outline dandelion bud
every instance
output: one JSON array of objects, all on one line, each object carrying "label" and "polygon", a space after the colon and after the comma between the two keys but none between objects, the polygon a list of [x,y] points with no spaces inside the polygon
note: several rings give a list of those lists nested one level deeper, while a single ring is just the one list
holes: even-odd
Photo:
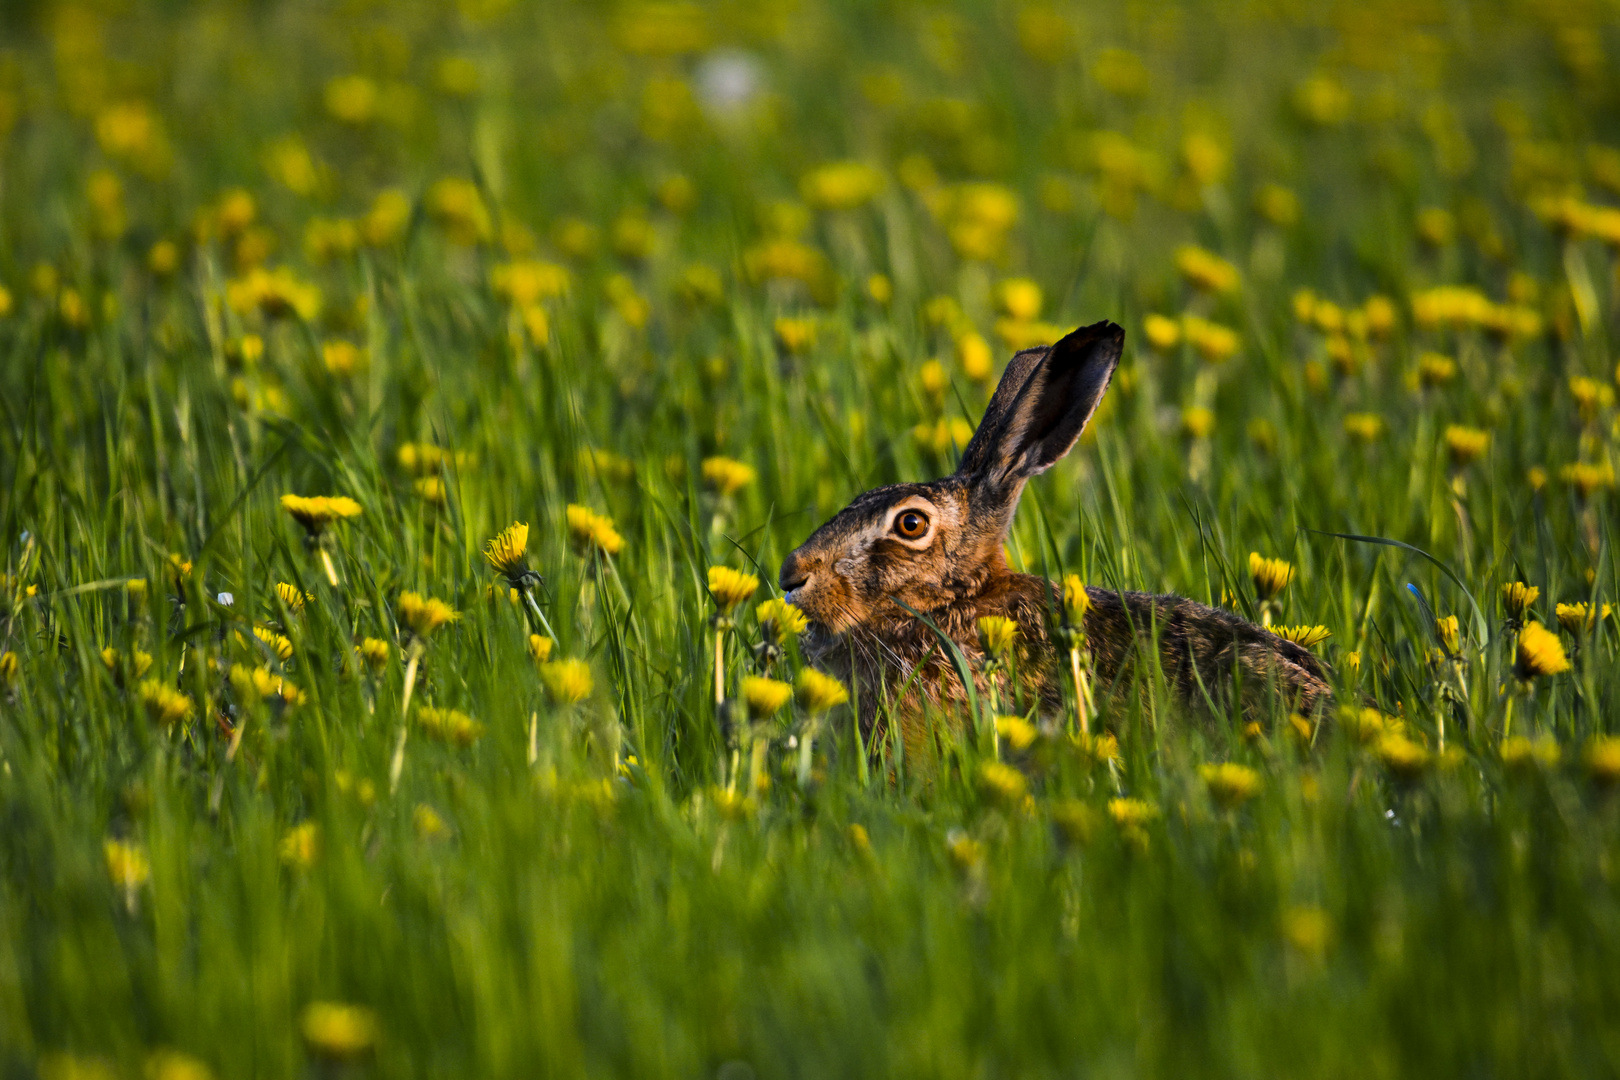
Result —
[{"label": "dandelion bud", "polygon": [[1520,621],[1539,596],[1539,587],[1530,586],[1522,582],[1513,582],[1502,585],[1502,593],[1504,606],[1510,619]]},{"label": "dandelion bud", "polygon": [[373,669],[379,669],[387,663],[390,652],[390,645],[384,639],[365,637],[356,648],[356,652],[360,659]]},{"label": "dandelion bud", "polygon": [[1294,566],[1283,559],[1263,557],[1256,552],[1251,552],[1249,559],[1251,577],[1257,594],[1260,600],[1265,601],[1272,599],[1282,592],[1293,579],[1296,573]]},{"label": "dandelion bud", "polygon": [[144,848],[137,844],[125,841],[107,840],[104,844],[104,854],[109,876],[115,886],[130,893],[147,883],[151,876],[150,861]]},{"label": "dandelion bud", "polygon": [[1589,632],[1595,627],[1599,617],[1608,618],[1612,611],[1612,605],[1605,603],[1599,607],[1583,602],[1571,604],[1557,604],[1555,608],[1556,617],[1564,630],[1575,637]]},{"label": "dandelion bud", "polygon": [[978,619],[978,624],[983,650],[994,660],[1002,660],[1021,634],[1017,622],[1009,618],[998,616],[986,616]]},{"label": "dandelion bud", "polygon": [[825,712],[848,701],[848,691],[840,680],[811,668],[804,668],[799,672],[796,682],[798,700],[805,710],[813,715]]},{"label": "dandelion bud", "polygon": [[1084,618],[1090,609],[1091,603],[1088,590],[1077,574],[1071,574],[1064,577],[1062,589],[1063,604],[1066,622],[1070,626],[1078,628],[1083,626]]},{"label": "dandelion bud", "polygon": [[756,720],[768,719],[782,708],[793,695],[793,687],[786,682],[757,676],[749,676],[742,680],[742,696],[751,717]]},{"label": "dandelion bud", "polygon": [[1459,620],[1457,616],[1453,615],[1437,619],[1435,625],[1436,632],[1448,654],[1456,654],[1459,650]]}]

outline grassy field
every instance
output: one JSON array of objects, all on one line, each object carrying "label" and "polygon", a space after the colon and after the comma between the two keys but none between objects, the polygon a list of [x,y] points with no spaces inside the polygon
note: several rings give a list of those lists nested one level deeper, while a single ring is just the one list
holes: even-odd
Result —
[{"label": "grassy field", "polygon": [[[36,0],[8,6],[0,51],[0,1076],[52,1080],[282,1076],[1596,1076],[1620,1073],[1620,640],[1614,623],[1620,214],[1620,32],[1612,3],[921,3],[820,0],[662,4]],[[793,633],[760,626],[782,556],[866,487],[947,473],[1011,351],[1106,317],[1127,328],[1125,361],[1076,453],[1029,488],[1008,549],[1014,566],[1113,588],[1175,591],[1315,638],[1341,702],[1323,721],[1202,718],[1150,682],[1145,707],[1004,722],[1003,765],[967,737],[924,759],[785,685],[802,679]],[[722,613],[711,567],[758,576]]]}]

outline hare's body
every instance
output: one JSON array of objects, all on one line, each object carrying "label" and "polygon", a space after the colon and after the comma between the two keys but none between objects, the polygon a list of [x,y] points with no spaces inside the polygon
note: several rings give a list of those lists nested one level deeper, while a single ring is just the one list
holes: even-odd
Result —
[{"label": "hare's body", "polygon": [[[880,698],[897,696],[902,716],[922,715],[930,704],[948,708],[965,696],[954,662],[919,612],[953,642],[972,666],[980,694],[993,689],[983,681],[978,621],[983,616],[1011,617],[1021,629],[1012,685],[1001,675],[996,691],[1055,712],[1061,701],[1069,661],[1051,641],[1054,612],[1063,610],[1057,587],[1045,578],[1011,572],[1002,547],[1025,482],[1069,452],[1104,393],[1120,355],[1124,334],[1116,325],[1101,323],[1074,332],[1051,348],[1022,351],[1011,362],[955,475],[931,482],[881,487],[858,497],[784,560],[779,583],[812,621],[804,646],[811,663],[851,680],[860,697],[863,726],[875,723]],[[1240,684],[1243,711],[1263,711],[1276,704],[1308,713],[1324,706],[1332,694],[1310,652],[1230,613],[1182,598],[1091,588],[1085,627],[1093,684],[1105,695],[1163,678],[1188,705],[1232,705],[1234,681]]]}]

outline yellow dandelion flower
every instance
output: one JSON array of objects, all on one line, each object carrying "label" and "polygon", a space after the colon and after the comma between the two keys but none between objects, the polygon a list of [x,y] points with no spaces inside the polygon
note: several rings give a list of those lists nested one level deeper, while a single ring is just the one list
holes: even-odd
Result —
[{"label": "yellow dandelion flower", "polygon": [[543,665],[548,662],[555,647],[555,641],[550,637],[538,634],[529,634],[527,642],[527,646],[529,654],[537,664]]},{"label": "yellow dandelion flower", "polygon": [[323,496],[307,497],[284,493],[280,501],[283,508],[312,536],[319,536],[331,522],[355,517],[361,514],[363,508],[354,500],[344,496]]},{"label": "yellow dandelion flower", "polygon": [[745,463],[722,456],[715,456],[704,459],[701,463],[701,475],[706,484],[724,496],[729,496],[754,482],[757,477],[757,470]]},{"label": "yellow dandelion flower", "polygon": [[391,645],[386,640],[366,636],[356,648],[356,652],[360,659],[374,670],[378,670],[387,664],[391,651]]},{"label": "yellow dandelion flower", "polygon": [[1450,425],[1445,429],[1444,438],[1454,467],[1461,468],[1470,463],[1484,453],[1489,444],[1489,433],[1480,429],[1459,425]]},{"label": "yellow dandelion flower", "polygon": [[1522,736],[1513,736],[1503,740],[1499,748],[1499,753],[1504,766],[1513,771],[1530,771],[1537,768],[1550,769],[1557,766],[1561,758],[1561,748],[1555,739],[1550,736],[1542,736],[1533,740]]},{"label": "yellow dandelion flower", "polygon": [[460,615],[445,602],[436,598],[425,597],[415,592],[409,591],[401,593],[397,605],[397,614],[418,638],[426,639],[440,626],[459,619]]},{"label": "yellow dandelion flower", "polygon": [[1300,213],[1298,196],[1292,189],[1275,183],[1265,183],[1256,191],[1254,202],[1255,209],[1260,215],[1273,224],[1283,227],[1291,226],[1297,222]]},{"label": "yellow dandelion flower", "polygon": [[138,679],[143,678],[154,662],[152,654],[136,649],[126,669],[123,655],[118,648],[109,647],[101,651],[100,657],[105,667],[115,675],[129,674]]},{"label": "yellow dandelion flower", "polygon": [[1076,798],[1067,798],[1056,801],[1050,808],[1051,819],[1062,839],[1071,844],[1082,845],[1089,843],[1094,835],[1098,824],[1098,815],[1094,809]]},{"label": "yellow dandelion flower", "polygon": [[172,725],[186,720],[192,715],[194,704],[191,697],[155,679],[149,679],[140,683],[138,690],[139,697],[153,721],[165,725]]},{"label": "yellow dandelion flower", "polygon": [[1175,251],[1175,262],[1177,270],[1194,288],[1210,293],[1230,293],[1237,290],[1241,279],[1237,266],[1204,248],[1187,244]]},{"label": "yellow dandelion flower", "polygon": [[493,568],[513,582],[520,582],[529,574],[525,560],[529,527],[527,523],[515,522],[487,542],[483,552],[486,559]]},{"label": "yellow dandelion flower", "polygon": [[189,1054],[166,1048],[153,1051],[146,1059],[143,1069],[145,1080],[215,1080],[215,1074],[204,1061]]},{"label": "yellow dandelion flower", "polygon": [[986,854],[985,846],[961,829],[953,829],[946,836],[946,851],[951,861],[961,872],[968,873],[975,871],[983,864]]},{"label": "yellow dandelion flower", "polygon": [[818,325],[815,319],[810,317],[799,317],[779,316],[774,320],[773,329],[777,341],[783,350],[790,354],[798,354],[808,351],[814,344],[818,335]]},{"label": "yellow dandelion flower", "polygon": [[449,835],[450,827],[443,817],[430,805],[423,803],[416,806],[412,814],[413,827],[419,838],[430,841],[441,839]]},{"label": "yellow dandelion flower", "polygon": [[1250,552],[1249,565],[1251,576],[1257,595],[1263,601],[1269,600],[1280,594],[1296,577],[1296,569],[1292,564],[1282,559],[1262,557],[1258,552]]},{"label": "yellow dandelion flower", "polygon": [[151,877],[150,861],[144,848],[133,842],[108,839],[103,843],[103,853],[109,876],[115,886],[130,894],[147,883]]},{"label": "yellow dandelion flower", "polygon": [[1589,498],[1596,490],[1615,487],[1616,477],[1614,468],[1606,463],[1577,462],[1565,465],[1559,471],[1560,479],[1575,488],[1581,499]]},{"label": "yellow dandelion flower", "polygon": [[1233,762],[1203,764],[1198,771],[1213,801],[1223,809],[1230,810],[1239,808],[1259,793],[1263,785],[1260,774],[1253,768]]},{"label": "yellow dandelion flower", "polygon": [[793,687],[790,683],[759,676],[749,676],[742,680],[741,693],[750,714],[756,720],[766,719],[778,712],[793,696]]},{"label": "yellow dandelion flower", "polygon": [[1384,421],[1379,415],[1371,413],[1351,413],[1344,417],[1343,428],[1347,435],[1361,442],[1368,443],[1375,441],[1382,435],[1385,429]]},{"label": "yellow dandelion flower", "polygon": [[1555,614],[1561,626],[1573,636],[1579,636],[1593,630],[1599,618],[1606,619],[1612,614],[1612,606],[1606,602],[1598,606],[1584,602],[1569,604],[1556,604]]},{"label": "yellow dandelion flower", "polygon": [[995,720],[995,728],[997,736],[1013,749],[1019,751],[1025,750],[1034,743],[1039,733],[1038,729],[1024,718],[1016,716],[997,716]]},{"label": "yellow dandelion flower", "polygon": [[1584,756],[1585,765],[1589,776],[1597,783],[1604,786],[1612,786],[1620,782],[1620,737],[1609,735],[1597,735],[1588,742]]},{"label": "yellow dandelion flower", "polygon": [[19,660],[15,651],[6,650],[0,653],[0,684],[10,685],[16,681],[20,668]]},{"label": "yellow dandelion flower", "polygon": [[821,165],[801,178],[800,190],[805,202],[816,209],[840,211],[852,210],[864,205],[881,193],[885,185],[884,175],[874,167],[858,161],[840,161]]},{"label": "yellow dandelion flower", "polygon": [[1421,776],[1433,762],[1433,757],[1425,747],[1399,733],[1387,733],[1380,737],[1375,744],[1374,753],[1385,767],[1402,779],[1411,780]]},{"label": "yellow dandelion flower", "polygon": [[459,710],[423,707],[418,710],[418,721],[425,734],[434,739],[462,747],[469,746],[483,735],[485,726]]},{"label": "yellow dandelion flower", "polygon": [[1150,346],[1160,352],[1168,352],[1180,343],[1182,336],[1181,325],[1175,320],[1159,314],[1149,314],[1143,320],[1143,333]]},{"label": "yellow dandelion flower", "polygon": [[797,696],[802,707],[812,715],[822,713],[847,702],[849,697],[847,689],[841,681],[807,666],[799,672],[796,682]]},{"label": "yellow dandelion flower", "polygon": [[278,847],[278,855],[282,863],[296,869],[309,869],[319,857],[320,845],[320,833],[318,823],[311,821],[306,821],[291,828],[284,833]]},{"label": "yellow dandelion flower", "polygon": [[1275,626],[1268,628],[1275,634],[1308,649],[1332,636],[1331,630],[1321,625],[1301,625],[1299,626]]},{"label": "yellow dandelion flower", "polygon": [[267,627],[255,627],[252,634],[279,660],[285,662],[293,656],[294,648],[290,640],[285,636]]},{"label": "yellow dandelion flower", "polygon": [[1457,374],[1457,364],[1452,358],[1433,352],[1425,352],[1418,357],[1418,373],[1420,385],[1427,387],[1441,386],[1453,380]]},{"label": "yellow dandelion flower", "polygon": [[987,761],[980,764],[977,775],[979,788],[992,800],[1011,806],[1020,803],[1028,792],[1027,780],[1019,770],[1002,762]]},{"label": "yellow dandelion flower", "polygon": [[1120,752],[1117,737],[1110,733],[1094,734],[1081,733],[1070,736],[1070,742],[1084,761],[1091,765],[1103,765],[1120,760]]},{"label": "yellow dandelion flower", "polygon": [[618,554],[624,543],[622,536],[617,532],[610,517],[598,514],[586,507],[570,503],[566,509],[566,517],[570,534],[578,544],[587,549],[594,548],[610,556]]},{"label": "yellow dandelion flower", "polygon": [[1085,616],[1091,608],[1091,602],[1088,589],[1077,574],[1069,574],[1064,577],[1062,585],[1062,603],[1067,624],[1072,627],[1079,627],[1083,625]]},{"label": "yellow dandelion flower", "polygon": [[1121,797],[1112,799],[1107,804],[1108,813],[1111,819],[1122,828],[1142,828],[1157,818],[1159,813],[1158,806],[1148,801],[1136,798]]},{"label": "yellow dandelion flower", "polygon": [[1001,660],[1014,645],[1021,635],[1019,624],[1015,620],[1000,616],[982,616],[977,621],[981,645],[986,654],[996,660]]},{"label": "yellow dandelion flower", "polygon": [[1039,284],[1028,278],[1014,278],[1001,281],[996,289],[995,298],[998,306],[1004,315],[1014,320],[1027,321],[1036,319],[1040,314],[1044,299]]},{"label": "yellow dandelion flower", "polygon": [[340,378],[347,378],[362,370],[366,364],[366,354],[360,347],[346,340],[334,340],[323,343],[322,352],[323,364],[329,373]]},{"label": "yellow dandelion flower", "polygon": [[1181,426],[1183,433],[1192,439],[1197,440],[1209,437],[1215,425],[1215,414],[1211,409],[1201,406],[1192,406],[1183,409],[1181,416]]},{"label": "yellow dandelion flower", "polygon": [[757,805],[754,799],[741,793],[716,787],[710,790],[711,799],[718,813],[727,821],[738,821],[746,819],[756,811]]},{"label": "yellow dandelion flower", "polygon": [[447,492],[443,479],[437,476],[415,479],[412,484],[412,491],[426,502],[436,505],[445,505],[447,498]]},{"label": "yellow dandelion flower", "polygon": [[1520,582],[1504,583],[1501,588],[1504,606],[1509,617],[1515,621],[1520,621],[1539,596],[1540,588]]},{"label": "yellow dandelion flower", "polygon": [[1306,957],[1319,958],[1325,953],[1332,940],[1332,921],[1322,908],[1314,906],[1297,906],[1288,909],[1283,915],[1282,928],[1284,938],[1293,949]]},{"label": "yellow dandelion flower", "polygon": [[1528,681],[1537,677],[1555,675],[1569,670],[1570,666],[1562,642],[1539,622],[1532,621],[1521,630],[1517,639],[1515,669],[1520,678]]},{"label": "yellow dandelion flower", "polygon": [[779,646],[788,639],[804,632],[808,626],[808,620],[803,611],[793,604],[780,598],[772,598],[760,604],[756,609],[756,616],[763,636]]},{"label": "yellow dandelion flower", "polygon": [[564,659],[540,664],[540,675],[547,692],[556,704],[567,705],[580,701],[589,696],[593,688],[593,681],[589,665],[582,659]]},{"label": "yellow dandelion flower", "polygon": [[1237,353],[1241,345],[1241,339],[1237,332],[1229,327],[1195,316],[1188,315],[1183,320],[1182,329],[1188,344],[1192,346],[1207,363],[1220,364]]},{"label": "yellow dandelion flower", "polygon": [[956,336],[955,343],[958,363],[964,376],[970,381],[979,384],[987,382],[993,373],[994,358],[990,345],[982,335],[976,332],[970,331]]},{"label": "yellow dandelion flower", "polygon": [[1460,633],[1460,620],[1455,614],[1437,619],[1435,625],[1436,632],[1449,654],[1454,654],[1459,651]]},{"label": "yellow dandelion flower", "polygon": [[303,612],[306,603],[314,599],[314,595],[286,582],[278,582],[274,589],[276,595],[292,613],[299,614]]},{"label": "yellow dandelion flower", "polygon": [[[376,1014],[366,1006],[317,1000],[307,1005],[300,1015],[299,1025],[300,1033],[313,1053],[321,1057],[336,1060],[346,1060],[358,1058],[372,1050],[378,1041],[379,1026]],[[426,807],[418,807],[419,814]]]},{"label": "yellow dandelion flower", "polygon": [[722,566],[713,566],[708,569],[708,587],[716,602],[722,616],[727,616],[737,607],[748,600],[758,590],[760,582],[757,576]]},{"label": "yellow dandelion flower", "polygon": [[1385,734],[1399,729],[1400,721],[1396,718],[1385,714],[1375,708],[1367,707],[1359,708],[1347,707],[1341,711],[1340,720],[1343,728],[1361,743],[1372,743]]}]

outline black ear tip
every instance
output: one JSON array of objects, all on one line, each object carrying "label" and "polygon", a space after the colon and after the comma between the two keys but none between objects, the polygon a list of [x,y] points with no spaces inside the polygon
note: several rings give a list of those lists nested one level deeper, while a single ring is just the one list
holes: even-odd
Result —
[{"label": "black ear tip", "polygon": [[1068,334],[1053,347],[1055,351],[1059,350],[1084,349],[1098,345],[1109,347],[1110,351],[1122,349],[1125,333],[1122,327],[1108,319],[1087,326],[1081,327]]}]

